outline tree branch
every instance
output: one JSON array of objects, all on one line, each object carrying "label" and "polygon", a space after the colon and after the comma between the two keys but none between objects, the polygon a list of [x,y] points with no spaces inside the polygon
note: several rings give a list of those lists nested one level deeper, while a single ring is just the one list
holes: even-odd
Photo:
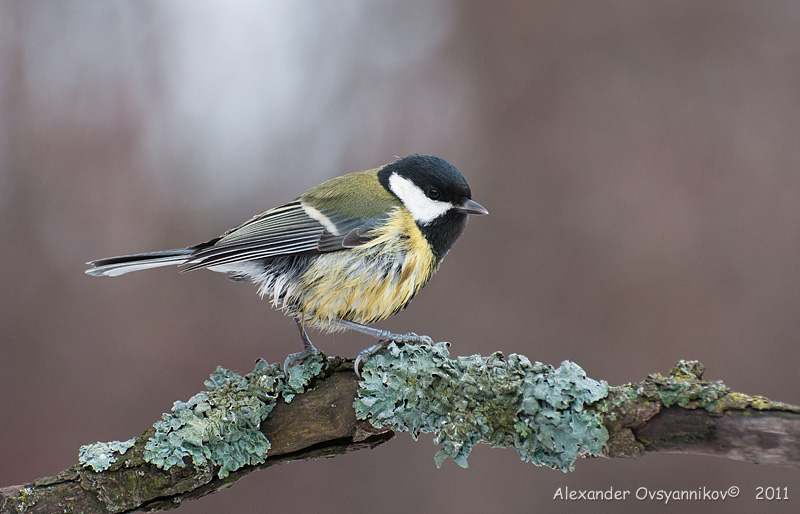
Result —
[{"label": "tree branch", "polygon": [[[380,426],[388,420],[396,428],[436,432],[435,442],[445,445],[443,452],[464,466],[474,437],[427,413],[421,419],[407,414],[415,408],[408,400],[387,407],[370,391],[370,380],[389,392],[419,383],[444,399],[441,383],[454,384],[464,398],[483,398],[487,393],[483,384],[464,377],[501,377],[494,387],[496,399],[471,404],[448,397],[452,410],[480,411],[480,436],[494,444],[497,437],[517,447],[524,459],[566,470],[572,462],[553,461],[545,445],[563,440],[555,428],[538,434],[539,442],[531,443],[532,431],[560,416],[567,420],[567,440],[555,449],[580,455],[634,458],[651,451],[703,454],[759,463],[800,467],[800,407],[732,392],[722,383],[702,381],[703,366],[695,362],[680,362],[666,377],[655,373],[643,381],[610,388],[603,383],[580,378],[579,368],[569,362],[556,369],[514,355],[450,359],[440,358],[430,368],[426,352],[439,351],[441,358],[443,345],[431,349],[415,347],[379,354],[368,362],[362,382],[356,379],[350,362],[336,358],[320,359],[305,378],[291,375],[287,385],[277,378],[271,389],[251,389],[280,375],[278,368],[260,364],[244,378],[220,368],[206,384],[209,389],[186,403],[176,402],[175,413],[164,415],[175,436],[194,424],[191,420],[178,428],[178,406],[183,405],[200,418],[214,421],[212,434],[230,434],[229,424],[220,429],[218,418],[243,427],[225,448],[252,448],[238,443],[248,438],[242,415],[253,411],[250,403],[244,411],[227,410],[221,419],[209,412],[236,393],[250,401],[256,396],[273,405],[257,429],[267,438],[269,450],[260,462],[237,467],[225,461],[215,461],[212,449],[184,455],[179,465],[166,465],[152,444],[162,428],[150,429],[135,440],[115,446],[97,446],[101,451],[55,476],[38,479],[29,484],[0,489],[0,511],[28,513],[157,510],[175,508],[186,500],[200,497],[229,486],[250,472],[284,462],[333,456],[382,444],[394,436],[393,428]],[[449,445],[455,434],[467,434],[466,452],[454,453]],[[408,392],[436,413],[441,411],[412,387]],[[195,451],[194,442],[179,441],[170,451]],[[365,404],[372,403],[369,421],[357,419],[354,401],[363,415]],[[591,415],[598,423],[594,432],[577,422]],[[556,397],[556,391],[574,404],[553,411],[548,405],[567,404]],[[577,440],[577,449],[565,447],[584,430],[591,438]],[[587,390],[602,397],[575,405],[576,397],[589,398]],[[602,434],[601,451],[590,450],[599,430]],[[439,429],[424,425],[433,418]],[[503,368],[513,375],[501,375]],[[122,448],[117,455],[110,448]],[[489,405],[491,413],[480,410]]]},{"label": "tree branch", "polygon": [[643,381],[613,388],[604,404],[611,407],[603,418],[610,435],[603,454],[609,457],[637,457],[647,452],[683,453],[714,456],[760,464],[769,464],[795,468],[800,467],[800,407],[731,391],[720,381],[710,383],[701,379],[705,368],[697,361],[680,361],[665,378],[660,374],[653,374]]}]

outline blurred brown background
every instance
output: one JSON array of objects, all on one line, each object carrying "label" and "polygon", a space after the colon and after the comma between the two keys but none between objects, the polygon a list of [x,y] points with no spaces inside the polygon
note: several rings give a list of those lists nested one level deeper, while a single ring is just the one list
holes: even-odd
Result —
[{"label": "blurred brown background", "polygon": [[[205,271],[182,275],[170,268],[104,280],[84,275],[84,261],[118,254],[185,246],[204,240],[335,175],[379,165],[414,152],[446,157],[463,171],[490,216],[474,219],[436,277],[409,308],[380,326],[451,341],[453,355],[514,351],[550,364],[573,359],[593,377],[617,384],[669,369],[677,359],[700,359],[708,368],[707,379],[723,379],[736,390],[800,404],[800,22],[798,2],[479,2],[184,2],[3,1],[0,14],[0,486],[57,473],[76,462],[79,445],[137,436],[173,404],[197,392],[216,365],[248,373],[259,356],[275,363],[300,347],[294,324],[257,297],[254,288]],[[595,511],[796,512],[800,496],[798,471],[694,456],[650,455],[637,461],[588,460],[568,475],[522,463],[514,451],[478,447],[464,471],[450,461],[436,471],[431,438],[400,435],[390,445],[333,459],[286,465],[252,474],[232,488],[181,507],[181,514],[223,512],[493,512],[506,513]],[[740,498],[716,503],[595,502],[578,504],[553,501],[556,490],[564,486],[576,489],[686,489],[741,487]],[[371,341],[357,334],[316,335],[315,342],[327,353],[353,356]],[[755,502],[756,486],[789,486],[789,502]]]}]

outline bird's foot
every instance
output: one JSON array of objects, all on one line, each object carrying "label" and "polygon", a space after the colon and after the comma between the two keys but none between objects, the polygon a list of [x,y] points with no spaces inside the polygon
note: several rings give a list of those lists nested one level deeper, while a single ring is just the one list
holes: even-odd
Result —
[{"label": "bird's foot", "polygon": [[288,375],[288,369],[303,362],[307,358],[321,353],[317,348],[312,345],[308,346],[305,346],[301,352],[293,353],[288,355],[284,362],[284,367],[283,365],[284,373]]},{"label": "bird's foot", "polygon": [[294,320],[301,334],[301,341],[303,345],[303,350],[300,352],[289,354],[284,362],[284,374],[288,377],[288,368],[301,363],[306,359],[311,356],[317,355],[321,353],[313,344],[308,336],[304,326],[300,319],[296,318]]},{"label": "bird's foot", "polygon": [[377,343],[361,351],[356,358],[354,362],[354,370],[356,375],[361,379],[360,366],[379,351],[388,347],[391,343],[404,344],[420,344],[428,346],[432,346],[434,342],[429,336],[421,335],[411,332],[404,334],[396,334],[381,329]]}]

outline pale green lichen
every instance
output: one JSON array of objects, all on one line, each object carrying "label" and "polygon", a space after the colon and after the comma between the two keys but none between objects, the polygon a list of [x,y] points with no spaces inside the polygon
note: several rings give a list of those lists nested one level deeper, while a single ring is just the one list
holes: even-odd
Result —
[{"label": "pale green lichen", "polygon": [[[281,395],[288,404],[295,395],[304,392],[310,381],[324,369],[325,358],[320,355],[306,359],[302,364],[290,368],[288,380],[278,365],[270,365],[261,359],[257,361],[254,371],[242,377],[232,371],[219,367],[205,383],[207,390],[199,393],[186,402],[176,401],[171,412],[162,415],[162,420],[154,424],[155,432],[146,442],[143,455],[145,460],[163,469],[177,465],[182,467],[186,465],[185,457],[189,457],[194,466],[219,465],[218,477],[223,478],[245,465],[254,465],[265,462],[270,443],[259,429]],[[133,439],[126,442],[99,443],[83,446],[80,451],[80,463],[97,471],[108,469],[116,459],[135,443]]]},{"label": "pale green lichen", "polygon": [[674,405],[684,408],[695,405],[712,412],[716,410],[719,400],[730,393],[730,389],[721,381],[710,382],[701,380],[706,368],[699,362],[680,360],[672,369],[667,377],[657,374],[652,374],[647,378],[657,386],[656,393],[664,407],[670,407]]},{"label": "pale green lichen", "polygon": [[117,460],[122,455],[135,444],[136,438],[125,441],[98,442],[81,446],[79,453],[79,463],[85,467],[91,468],[96,472],[104,471],[110,468]]},{"label": "pale green lichen", "polygon": [[449,456],[462,467],[466,467],[468,454],[477,443],[486,442],[499,447],[514,446],[525,461],[566,471],[573,469],[574,461],[581,455],[599,455],[608,436],[600,416],[587,410],[585,406],[606,397],[608,384],[589,379],[578,365],[566,361],[557,369],[541,363],[532,363],[524,356],[513,354],[506,359],[499,352],[484,358],[476,355],[450,360],[446,344],[440,343],[433,346],[394,345],[370,358],[364,367],[359,395],[354,404],[358,419],[369,419],[374,426],[390,425],[393,429],[408,431],[415,438],[421,432],[434,432],[434,443],[443,445],[434,458],[438,467]]},{"label": "pale green lichen", "polygon": [[315,355],[304,360],[301,365],[292,366],[287,370],[288,378],[282,388],[281,394],[286,402],[290,403],[296,394],[304,392],[311,379],[320,374],[324,367],[324,358],[320,355]]},{"label": "pale green lichen", "polygon": [[189,457],[195,466],[202,466],[208,463],[219,466],[218,477],[225,478],[232,472],[244,466],[264,463],[271,445],[260,429],[261,424],[272,410],[279,396],[283,395],[288,403],[294,395],[302,392],[310,379],[322,369],[323,357],[317,356],[305,360],[303,364],[291,368],[289,384],[285,382],[284,374],[278,365],[270,365],[262,360],[257,361],[254,371],[243,377],[229,370],[219,367],[205,383],[208,390],[197,394],[187,402],[175,402],[171,413],[165,413],[160,421],[155,424],[155,433],[145,444],[144,459],[163,469],[168,469],[173,466],[185,466],[184,458]]}]

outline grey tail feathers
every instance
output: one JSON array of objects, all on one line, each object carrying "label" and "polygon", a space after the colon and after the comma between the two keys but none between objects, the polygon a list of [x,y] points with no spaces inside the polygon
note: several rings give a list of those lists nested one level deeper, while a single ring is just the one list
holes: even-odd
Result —
[{"label": "grey tail feathers", "polygon": [[86,270],[87,274],[95,276],[117,276],[134,271],[172,265],[179,265],[188,261],[197,250],[196,246],[195,248],[191,248],[168,250],[122,256],[100,259],[86,263],[92,267]]}]

